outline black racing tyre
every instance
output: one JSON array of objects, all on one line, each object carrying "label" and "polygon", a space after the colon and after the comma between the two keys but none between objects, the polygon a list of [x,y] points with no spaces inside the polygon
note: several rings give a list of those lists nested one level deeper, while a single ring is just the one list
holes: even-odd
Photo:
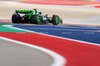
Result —
[{"label": "black racing tyre", "polygon": [[52,24],[54,25],[58,25],[60,20],[59,21],[59,16],[55,15],[53,15],[52,18]]},{"label": "black racing tyre", "polygon": [[20,15],[18,14],[13,14],[12,17],[12,23],[20,23]]},{"label": "black racing tyre", "polygon": [[41,17],[38,15],[32,15],[31,19],[31,23],[34,24],[41,24]]}]

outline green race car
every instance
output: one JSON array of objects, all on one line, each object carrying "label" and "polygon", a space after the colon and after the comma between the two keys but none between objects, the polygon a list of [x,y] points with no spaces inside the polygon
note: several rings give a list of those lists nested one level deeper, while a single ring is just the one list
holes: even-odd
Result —
[{"label": "green race car", "polygon": [[[57,25],[61,23],[62,23],[62,19],[57,15],[53,15],[52,17],[48,17],[48,14],[44,15],[42,15],[42,12],[37,12],[37,9],[32,9],[34,10],[15,10],[15,12],[12,16],[12,23],[25,23],[38,24],[45,24],[52,23],[53,25]],[[25,14],[22,16],[20,16],[20,14]]]}]

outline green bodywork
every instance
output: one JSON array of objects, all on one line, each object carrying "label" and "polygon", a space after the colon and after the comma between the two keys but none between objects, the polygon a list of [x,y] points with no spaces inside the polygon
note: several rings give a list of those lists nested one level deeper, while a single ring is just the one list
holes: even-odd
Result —
[{"label": "green bodywork", "polygon": [[26,14],[30,17],[28,17],[30,20],[32,15],[40,14],[38,13],[34,10],[16,10],[16,13],[18,13]]},{"label": "green bodywork", "polygon": [[30,13],[32,11],[28,10],[17,10],[18,13]]}]

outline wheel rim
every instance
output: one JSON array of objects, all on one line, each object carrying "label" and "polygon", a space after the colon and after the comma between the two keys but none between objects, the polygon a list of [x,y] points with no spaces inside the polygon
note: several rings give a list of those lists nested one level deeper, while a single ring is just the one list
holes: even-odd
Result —
[{"label": "wheel rim", "polygon": [[40,23],[41,22],[40,17],[39,15],[37,18],[38,23]]},{"label": "wheel rim", "polygon": [[56,18],[56,23],[59,24],[59,17]]}]

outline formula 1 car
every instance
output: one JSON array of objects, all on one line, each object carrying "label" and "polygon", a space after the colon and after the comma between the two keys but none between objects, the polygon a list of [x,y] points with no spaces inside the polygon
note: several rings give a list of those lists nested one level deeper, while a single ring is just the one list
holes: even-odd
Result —
[{"label": "formula 1 car", "polygon": [[[48,17],[48,14],[44,15],[42,15],[42,12],[37,12],[37,9],[32,9],[34,10],[15,10],[15,12],[12,16],[12,23],[25,23],[38,24],[45,24],[52,23],[53,25],[57,25],[61,23],[62,23],[62,19],[57,15],[53,15],[52,17]],[[20,16],[20,14],[25,14],[22,16]]]}]

